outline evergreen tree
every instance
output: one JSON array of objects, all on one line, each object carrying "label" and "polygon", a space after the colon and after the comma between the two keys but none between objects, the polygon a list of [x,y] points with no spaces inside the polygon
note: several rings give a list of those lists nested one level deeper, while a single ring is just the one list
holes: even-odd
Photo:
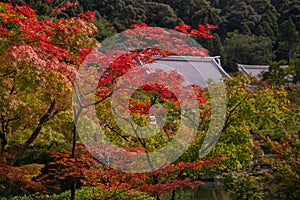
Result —
[{"label": "evergreen tree", "polygon": [[266,11],[266,12],[262,17],[262,22],[265,21],[271,28],[274,34],[274,36],[277,36],[279,30],[278,19],[278,15],[279,15],[277,11],[274,9],[275,10],[270,10]]},{"label": "evergreen tree", "polygon": [[243,23],[244,25],[246,22],[251,31],[252,30],[254,29],[255,25],[256,24],[260,21],[261,17],[254,9],[251,5],[249,5],[245,2],[239,2],[229,6],[226,10],[225,8],[222,12],[225,16],[225,20],[224,22],[228,32],[231,32],[235,30],[242,30]]},{"label": "evergreen tree", "polygon": [[277,55],[279,59],[285,59],[289,61],[289,62],[295,57],[299,55],[300,43],[299,34],[293,21],[290,17],[289,19],[280,24],[280,31],[278,39],[278,50]]},{"label": "evergreen tree", "polygon": [[244,23],[242,27],[242,31],[240,31],[244,34],[251,34],[251,31],[248,25],[246,24],[248,23]]},{"label": "evergreen tree", "polygon": [[258,64],[256,65],[264,64],[268,64],[273,58],[272,45],[272,41],[268,37],[249,35],[242,34],[237,31],[228,34],[228,36],[225,41],[226,60],[225,67],[232,70],[236,69],[236,63],[247,64]]},{"label": "evergreen tree", "polygon": [[179,19],[178,20],[177,16],[174,11],[169,5],[161,3],[150,2],[146,2],[145,5],[145,9],[146,13],[145,14],[147,18],[145,22],[150,25],[152,26],[156,26],[166,28],[171,28],[180,23],[184,23]]},{"label": "evergreen tree", "polygon": [[256,30],[257,35],[262,36],[271,37],[269,38],[275,39],[274,37],[274,33],[268,22],[264,21],[262,21],[258,26]]},{"label": "evergreen tree", "polygon": [[109,37],[112,36],[117,33],[117,32],[114,27],[109,21],[102,17],[98,14],[96,14],[94,23],[98,30],[97,34],[95,36],[96,39],[100,42]]}]

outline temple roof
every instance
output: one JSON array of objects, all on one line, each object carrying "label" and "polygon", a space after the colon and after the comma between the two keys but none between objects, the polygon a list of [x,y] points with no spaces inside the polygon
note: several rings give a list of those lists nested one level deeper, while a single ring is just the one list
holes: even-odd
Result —
[{"label": "temple roof", "polygon": [[[244,73],[251,76],[259,78],[260,76],[261,78],[262,73],[268,71],[269,67],[269,65],[249,65],[241,64],[237,64],[238,66],[238,70],[242,73]],[[289,66],[287,65],[283,65],[279,67],[283,68],[287,68]]]},{"label": "temple roof", "polygon": [[268,65],[249,65],[241,64],[237,64],[238,66],[238,70],[242,73],[256,77],[260,77],[263,72],[268,71],[269,67]]},{"label": "temple roof", "polygon": [[204,58],[192,56],[170,56],[165,58],[161,58],[157,60],[157,63],[148,65],[152,68],[159,68],[163,69],[167,71],[175,70],[183,76],[186,81],[182,84],[187,85],[195,84],[204,88],[208,87],[208,81],[211,80],[217,83],[221,81],[225,78],[231,78],[223,69],[220,64],[219,57],[204,57]]}]

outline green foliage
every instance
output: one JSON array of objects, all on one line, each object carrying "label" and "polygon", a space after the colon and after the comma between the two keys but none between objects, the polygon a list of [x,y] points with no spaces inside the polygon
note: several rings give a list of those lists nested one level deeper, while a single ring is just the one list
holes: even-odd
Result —
[{"label": "green foliage", "polygon": [[288,68],[284,68],[284,66],[288,63],[284,60],[283,60],[279,62],[272,62],[269,64],[269,68],[268,71],[264,72],[263,75],[263,80],[270,84],[271,85],[284,85],[284,84],[292,81],[292,77],[289,77],[289,74],[292,74],[290,73]]},{"label": "green foliage", "polygon": [[275,62],[270,62],[268,71],[264,72],[263,75],[263,81],[266,81],[268,84],[273,85],[289,86],[291,88],[297,88],[296,86],[294,87],[290,85],[292,84],[299,85],[300,81],[300,59],[295,59],[288,65],[287,66],[287,61],[283,60],[282,60],[278,62],[274,61]]},{"label": "green foliage", "polygon": [[272,4],[273,4],[280,15],[279,18],[279,22],[282,22],[292,17],[293,21],[297,22],[296,23],[297,30],[299,30],[300,26],[299,19],[299,11],[300,9],[299,4],[299,0],[271,0]]},{"label": "green foliage", "polygon": [[243,172],[233,172],[225,173],[223,174],[222,183],[223,181],[225,191],[228,193],[231,200],[263,200],[264,198],[263,185],[263,179],[264,178],[251,175],[249,172],[245,172],[241,171]]},{"label": "green foliage", "polygon": [[3,197],[0,197],[0,200],[31,200],[35,199],[31,196],[23,195],[25,196],[16,196],[7,198]]},{"label": "green foliage", "polygon": [[274,38],[274,33],[270,26],[268,22],[264,21],[260,24],[259,24],[256,30],[256,32],[259,36],[263,36],[267,37]]},{"label": "green foliage", "polygon": [[226,54],[223,46],[222,43],[220,36],[216,33],[213,34],[213,35],[215,38],[209,40],[205,39],[200,39],[198,40],[199,44],[200,44],[205,48],[209,50],[210,57],[211,56],[220,56],[221,58],[221,63],[225,63],[226,56],[225,56]]},{"label": "green foliage", "polygon": [[26,151],[17,159],[15,164],[18,166],[20,166],[32,163],[37,163],[42,164],[50,162],[53,159],[45,152],[49,149],[35,148],[37,149],[29,149]]},{"label": "green foliage", "polygon": [[[107,192],[103,191],[98,187],[82,187],[76,190],[76,199],[83,200],[94,200],[103,199],[134,200],[152,200],[156,199],[154,198],[149,195],[148,194],[136,191],[132,191],[124,192],[118,194],[118,191],[109,191]],[[0,200],[32,200],[36,199],[47,200],[69,200],[70,198],[70,192],[69,190],[59,194],[55,194],[38,196],[34,195],[26,196],[27,195],[21,196],[10,197],[8,198],[0,197]]]},{"label": "green foliage", "polygon": [[287,87],[288,94],[288,98],[291,103],[291,107],[294,109],[296,109],[298,107],[299,110],[300,93],[300,87],[296,85],[292,85],[292,86]]},{"label": "green foliage", "polygon": [[236,31],[233,32],[229,33],[228,32],[228,36],[225,42],[226,60],[227,61],[226,65],[231,67],[231,68],[236,66],[236,63],[247,64],[268,64],[273,58],[272,45],[272,41],[267,37],[241,34]]},{"label": "green foliage", "polygon": [[100,1],[96,0],[90,0],[87,5],[84,0],[80,0],[79,3],[88,10],[94,10],[98,11],[100,15],[114,25],[115,29],[119,32],[128,28],[132,24],[145,22],[146,18],[145,13],[145,9],[144,5],[145,1],[141,0],[136,1],[130,0],[104,0]]},{"label": "green foliage", "polygon": [[[118,195],[118,191],[114,191],[116,190],[106,192],[102,191],[99,187],[82,187],[76,191],[76,199],[85,200],[89,200],[106,199],[113,199],[132,200],[130,199],[137,200],[142,200],[144,199],[149,200],[153,200],[155,199],[145,193],[134,191],[123,192],[119,194]],[[61,199],[66,200],[70,199],[70,191],[66,191],[58,195],[51,195],[50,198],[57,199]]]},{"label": "green foliage", "polygon": [[246,22],[245,24],[243,24],[241,33],[244,34],[251,34],[251,31],[248,25],[247,24]]},{"label": "green foliage", "polygon": [[[257,24],[259,22],[260,18],[261,17],[251,5],[246,2],[242,1],[238,1],[230,5],[229,6],[227,12],[225,16],[226,19],[225,24],[226,22],[226,26],[230,27],[229,31],[240,30],[246,21],[248,26],[252,24],[253,25]],[[251,29],[252,27],[250,26],[249,28]]]},{"label": "green foliage", "polygon": [[[95,36],[96,39],[100,42],[107,38],[112,36],[117,33],[117,32],[112,24],[106,19],[102,17],[97,14],[94,23],[98,30],[98,31]],[[97,11],[96,13],[98,13]]]},{"label": "green foliage", "polygon": [[194,25],[192,26],[197,26],[197,24],[201,23],[211,23],[212,18],[217,18],[218,16],[218,12],[210,6],[210,2],[206,0],[188,0],[184,1],[180,0],[154,0],[157,2],[167,4],[171,6],[175,12],[176,14],[184,23]]},{"label": "green foliage", "polygon": [[173,27],[178,24],[179,20],[180,21],[174,11],[169,5],[160,3],[150,2],[145,2],[145,14],[147,17],[148,18],[144,21],[151,26],[166,27]]},{"label": "green foliage", "polygon": [[300,85],[300,60],[299,58],[297,59],[292,60],[291,64],[290,62],[290,67],[292,72],[293,78],[293,83],[299,85]]},{"label": "green foliage", "polygon": [[300,162],[299,158],[300,146],[300,140],[299,136],[300,126],[299,120],[297,125],[289,128],[276,134],[270,134],[266,135],[264,132],[259,133],[261,141],[260,148],[264,153],[268,153],[264,148],[269,145],[273,156],[271,157],[263,157],[263,161],[270,164],[274,170],[273,176],[267,176],[269,183],[266,187],[268,190],[274,193],[279,197],[283,199],[298,199],[300,196],[300,182],[299,178],[300,174]]},{"label": "green foliage", "polygon": [[283,129],[294,125],[297,123],[293,113],[288,107],[290,104],[287,98],[287,93],[284,89],[275,87],[261,86],[255,89],[251,89],[249,85],[251,81],[245,77],[239,77],[227,81],[227,116],[223,131],[218,142],[210,154],[211,156],[215,157],[224,156],[228,158],[228,160],[220,163],[219,168],[224,169],[242,169],[240,168],[251,164],[252,156],[254,153],[254,145],[252,139],[252,132],[265,129]]},{"label": "green foliage", "polygon": [[293,58],[299,56],[299,52],[300,44],[299,34],[293,21],[292,18],[288,18],[290,19],[286,20],[280,24],[280,31],[278,41],[278,51],[277,53],[280,58],[287,60],[291,62]]}]

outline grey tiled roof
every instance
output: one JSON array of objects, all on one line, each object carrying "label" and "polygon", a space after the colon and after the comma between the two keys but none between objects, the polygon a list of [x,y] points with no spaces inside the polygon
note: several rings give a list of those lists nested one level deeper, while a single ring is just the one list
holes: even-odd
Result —
[{"label": "grey tiled roof", "polygon": [[158,59],[156,64],[151,64],[149,68],[160,68],[168,71],[175,70],[182,75],[185,79],[184,85],[196,84],[204,88],[208,87],[207,80],[211,80],[215,82],[219,82],[225,78],[231,78],[223,69],[220,65],[217,57],[205,57],[203,58],[191,56],[169,56],[171,57],[162,58]]},{"label": "grey tiled roof", "polygon": [[263,72],[268,71],[269,67],[268,65],[251,65],[237,64],[238,66],[238,70],[242,73],[247,73],[245,74],[253,76],[255,77],[259,77]]}]

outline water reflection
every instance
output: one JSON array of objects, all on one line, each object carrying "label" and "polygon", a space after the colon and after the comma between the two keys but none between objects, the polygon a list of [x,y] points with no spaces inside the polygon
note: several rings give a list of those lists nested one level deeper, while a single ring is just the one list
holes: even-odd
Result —
[{"label": "water reflection", "polygon": [[[204,187],[201,187],[197,188],[193,188],[195,189],[187,188],[179,190],[176,191],[175,199],[173,200],[228,200],[228,197],[224,191],[225,190],[219,189],[221,188]],[[170,194],[166,195],[163,195],[162,198],[164,200],[170,200],[172,199],[172,195]]]}]

